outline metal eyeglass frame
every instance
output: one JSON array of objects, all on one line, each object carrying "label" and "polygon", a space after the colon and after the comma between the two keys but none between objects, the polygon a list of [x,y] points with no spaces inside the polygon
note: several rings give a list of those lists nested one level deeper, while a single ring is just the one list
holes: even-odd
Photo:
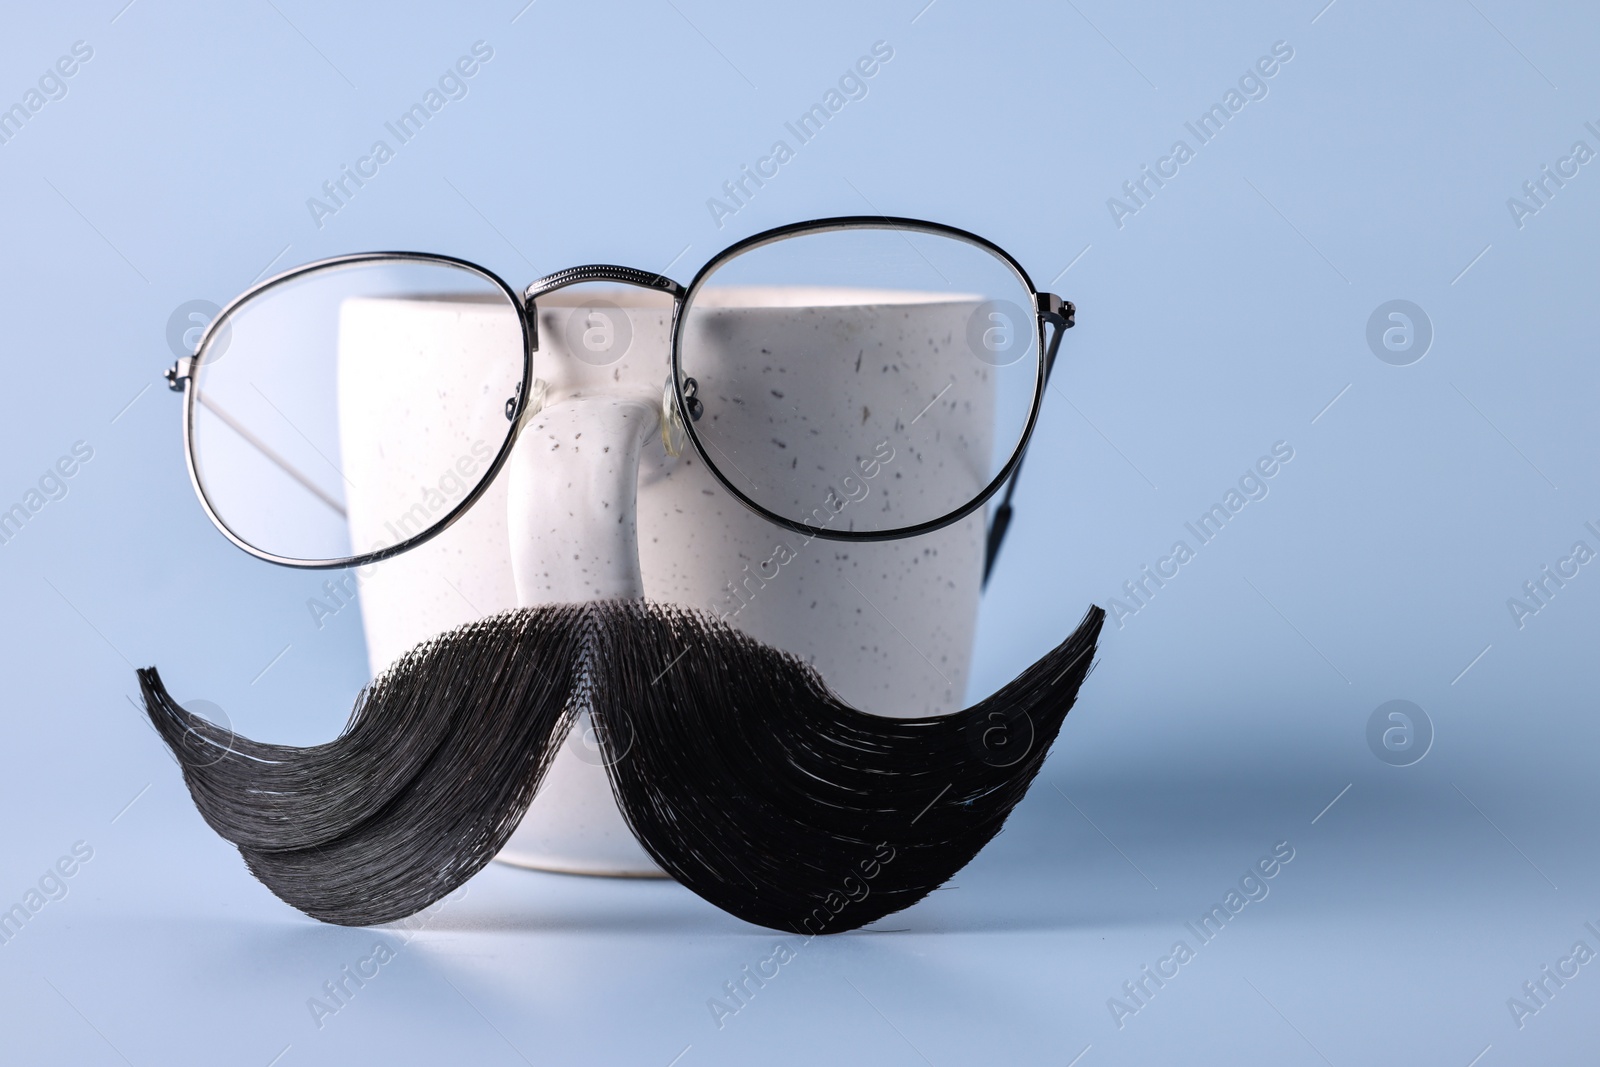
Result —
[{"label": "metal eyeglass frame", "polygon": [[[259,283],[229,302],[208,324],[193,355],[178,359],[164,374],[171,390],[184,392],[183,440],[189,478],[208,517],[233,544],[260,560],[303,569],[333,569],[366,565],[401,554],[444,532],[479,500],[504,466],[520,434],[533,378],[533,353],[538,350],[537,298],[572,285],[603,280],[666,293],[672,298],[670,378],[678,420],[706,468],[742,505],[781,527],[821,539],[864,542],[899,539],[935,531],[968,516],[1006,486],[987,533],[983,579],[986,584],[1012,517],[1011,499],[1065,329],[1074,326],[1075,305],[1054,294],[1037,292],[1022,265],[1000,247],[968,231],[939,223],[885,216],[842,216],[786,225],[748,237],[722,250],[700,269],[687,287],[663,275],[615,265],[595,264],[565,269],[531,283],[520,296],[498,276],[479,265],[447,255],[409,252],[370,252],[328,258],[301,265]],[[1036,317],[1037,366],[1035,387],[1024,428],[1007,463],[979,493],[960,507],[934,519],[906,527],[880,531],[851,531],[817,527],[776,514],[747,496],[717,467],[695,429],[693,392],[686,393],[682,365],[682,312],[709,277],[726,262],[759,246],[802,235],[841,230],[886,228],[920,232],[962,240],[987,252],[1009,267],[1031,297]],[[210,346],[237,309],[268,290],[312,273],[337,267],[386,261],[424,262],[461,268],[490,282],[517,311],[523,342],[523,374],[506,412],[512,428],[481,479],[457,505],[432,526],[392,546],[338,559],[304,560],[274,555],[246,541],[231,530],[213,506],[200,479],[194,451],[195,368],[202,364]],[[1047,343],[1045,325],[1053,328]]]}]

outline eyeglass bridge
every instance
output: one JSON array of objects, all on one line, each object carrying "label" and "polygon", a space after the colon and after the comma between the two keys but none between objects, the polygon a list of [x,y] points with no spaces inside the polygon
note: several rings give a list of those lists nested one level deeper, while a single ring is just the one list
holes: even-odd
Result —
[{"label": "eyeglass bridge", "polygon": [[686,291],[682,285],[665,276],[629,267],[609,264],[589,264],[562,270],[533,282],[523,292],[523,302],[529,329],[530,347],[532,351],[539,351],[538,326],[535,302],[537,298],[569,286],[596,281],[609,281],[666,293],[675,301],[682,299]]}]

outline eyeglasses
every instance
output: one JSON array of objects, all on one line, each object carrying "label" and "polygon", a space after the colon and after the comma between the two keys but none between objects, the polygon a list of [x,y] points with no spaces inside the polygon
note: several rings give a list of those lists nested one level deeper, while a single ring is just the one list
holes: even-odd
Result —
[{"label": "eyeglasses", "polygon": [[[549,275],[518,294],[490,270],[452,257],[404,252],[363,253],[316,261],[271,278],[234,299],[206,328],[192,356],[179,359],[165,377],[184,396],[184,438],[190,477],[209,517],[232,542],[259,559],[304,569],[358,566],[394,556],[439,535],[474,505],[506,462],[525,423],[575,382],[554,361],[571,357],[614,378],[641,373],[639,335],[664,336],[668,354],[661,391],[663,438],[672,456],[686,440],[720,485],[747,507],[779,526],[827,540],[866,541],[912,537],[959,521],[1007,487],[989,528],[985,578],[1011,519],[1010,499],[1064,330],[1073,325],[1073,304],[1034,287],[1020,264],[998,246],[958,228],[896,217],[841,217],[785,226],[739,241],[710,260],[686,287],[662,275],[611,265],[580,266]],[[601,283],[605,296],[558,292]]]}]

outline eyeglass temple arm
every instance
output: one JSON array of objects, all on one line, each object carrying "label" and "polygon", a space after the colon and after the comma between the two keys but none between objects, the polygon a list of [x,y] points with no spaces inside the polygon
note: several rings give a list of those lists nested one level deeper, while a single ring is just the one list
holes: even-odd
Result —
[{"label": "eyeglass temple arm", "polygon": [[[982,584],[986,588],[1011,520],[1013,510],[1011,501],[1026,455],[1026,445],[1011,473],[1003,497],[992,518],[987,536]],[[1063,335],[1075,323],[1075,306],[1054,294],[1042,293],[1038,295],[1040,313],[1044,320],[1054,327],[1045,355],[1044,381],[1047,386],[1054,366]]]}]

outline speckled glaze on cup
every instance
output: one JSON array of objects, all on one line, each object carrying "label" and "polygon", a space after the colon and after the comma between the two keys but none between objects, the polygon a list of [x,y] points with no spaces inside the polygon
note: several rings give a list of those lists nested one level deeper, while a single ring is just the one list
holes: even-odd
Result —
[{"label": "speckled glaze on cup", "polygon": [[[371,667],[375,673],[416,644],[446,629],[520,605],[638,596],[715,613],[754,637],[810,661],[842,698],[875,715],[910,716],[956,710],[965,694],[982,570],[983,511],[937,532],[908,540],[861,544],[815,539],[779,527],[745,508],[718,483],[690,447],[674,458],[663,446],[660,415],[667,373],[671,304],[634,290],[595,295],[564,291],[541,298],[534,374],[545,386],[543,408],[527,419],[509,462],[476,505],[449,530],[409,552],[365,569],[359,593]],[[976,301],[872,290],[729,290],[718,313],[732,359],[742,337],[823,331],[840,344],[942,364],[963,399],[940,412],[946,432],[912,452],[889,431],[872,440],[815,442],[806,455],[838,476],[808,479],[803,490],[847,523],[850,509],[880,507],[891,479],[903,487],[928,475],[967,481],[974,495],[986,481],[993,428],[992,383],[963,340]],[[501,442],[473,443],[450,471],[385,475],[409,469],[408,446],[427,456],[426,435],[450,404],[419,411],[409,355],[452,343],[460,352],[460,373],[449,388],[480,389],[473,353],[518,340],[511,309],[467,300],[364,298],[347,301],[341,314],[339,411],[344,437],[382,431],[388,443],[381,458],[346,470],[352,543],[364,547],[421,498],[440,504],[457,483],[463,494]],[[622,821],[584,716],[563,747],[531,808],[499,857],[510,864],[575,873],[640,876],[660,874]],[[914,416],[920,405],[891,374],[846,386],[821,374],[787,378],[808,406],[867,401]],[[598,305],[627,319],[610,337],[627,336],[626,350],[615,356],[568,348],[586,335],[572,317]]]}]

